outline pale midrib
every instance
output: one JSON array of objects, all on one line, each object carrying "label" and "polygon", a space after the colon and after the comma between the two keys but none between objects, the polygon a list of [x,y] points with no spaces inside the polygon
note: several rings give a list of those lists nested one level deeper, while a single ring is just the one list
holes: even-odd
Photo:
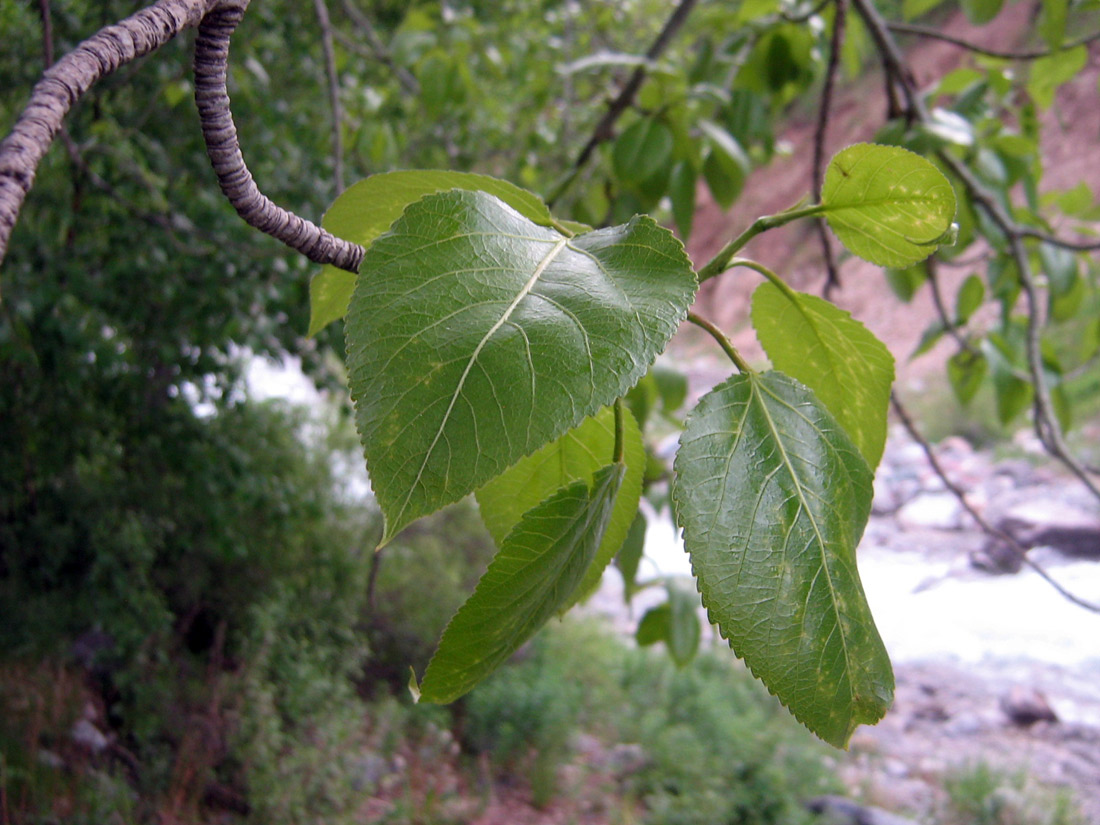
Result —
[{"label": "pale midrib", "polygon": [[[782,443],[778,429],[765,402],[761,399],[760,406],[775,440],[776,445],[783,462],[795,483],[799,501],[811,524],[821,550],[821,566],[826,578],[834,607],[837,613],[837,627],[841,639],[846,667],[849,674],[849,684],[855,694],[851,675],[855,669],[849,649],[847,634],[837,606],[836,589],[827,563],[824,537],[803,493],[803,487],[791,463],[787,450]],[[754,380],[753,387],[755,393],[757,388]]]},{"label": "pale midrib", "polygon": [[484,347],[495,333],[507,322],[519,304],[532,290],[544,272],[570,240],[562,237],[538,264],[531,276],[511,303],[500,317],[481,339],[468,361],[460,378],[437,431],[425,454],[424,458],[415,478],[410,484],[404,501],[395,519],[396,522],[400,522],[411,498],[413,491],[418,484],[439,440],[442,436],[454,408],[461,394],[468,376]]}]

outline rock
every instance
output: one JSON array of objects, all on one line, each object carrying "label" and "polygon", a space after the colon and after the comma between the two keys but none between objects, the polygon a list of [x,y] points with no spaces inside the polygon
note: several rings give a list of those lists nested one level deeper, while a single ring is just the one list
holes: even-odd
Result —
[{"label": "rock", "polygon": [[988,573],[995,574],[1013,574],[1019,572],[1023,563],[1021,556],[1005,542],[991,537],[984,544],[981,549],[969,553],[969,559],[971,566]]},{"label": "rock", "polygon": [[648,758],[643,747],[639,744],[618,744],[611,749],[608,758],[608,767],[617,778],[623,778],[638,772],[648,765]]},{"label": "rock", "polygon": [[87,718],[81,718],[74,725],[71,732],[71,737],[73,741],[93,754],[98,754],[106,750],[110,743],[108,737],[104,734]]},{"label": "rock", "polygon": [[955,496],[950,492],[921,493],[902,506],[897,513],[898,522],[903,528],[910,529],[928,528],[946,530],[957,530],[963,526],[963,509]]},{"label": "rock", "polygon": [[828,795],[813,798],[805,803],[805,807],[813,813],[828,816],[827,822],[831,825],[920,825],[916,821],[893,814],[880,808],[864,806],[844,797]]},{"label": "rock", "polygon": [[1037,690],[1014,685],[1000,700],[1000,707],[1007,717],[1015,724],[1022,726],[1029,726],[1041,721],[1057,722],[1058,718],[1044,695]]},{"label": "rock", "polygon": [[1049,546],[1066,555],[1082,558],[1100,558],[1100,513],[1053,498],[1034,498],[1017,504],[1003,513],[998,521],[998,527],[1025,547]]}]

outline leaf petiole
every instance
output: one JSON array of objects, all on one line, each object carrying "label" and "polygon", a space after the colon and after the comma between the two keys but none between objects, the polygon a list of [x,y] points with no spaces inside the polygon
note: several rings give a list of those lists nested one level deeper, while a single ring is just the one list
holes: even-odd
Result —
[{"label": "leaf petiole", "polygon": [[726,335],[716,326],[706,319],[694,313],[689,313],[687,317],[688,321],[703,329],[715,339],[737,368],[741,374],[754,374],[754,370],[742,358]]},{"label": "leaf petiole", "polygon": [[742,248],[753,238],[767,230],[781,226],[798,219],[823,214],[829,207],[824,204],[815,204],[810,206],[791,208],[776,214],[758,218],[740,235],[728,244],[698,272],[698,279],[700,283],[718,275],[730,268],[730,263],[738,251]]}]

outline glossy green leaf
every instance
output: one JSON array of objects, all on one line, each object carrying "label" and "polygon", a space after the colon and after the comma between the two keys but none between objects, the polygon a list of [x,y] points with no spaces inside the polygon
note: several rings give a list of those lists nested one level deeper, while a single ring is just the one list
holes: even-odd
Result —
[{"label": "glossy green leaf", "polygon": [[965,279],[958,292],[956,300],[956,323],[961,325],[966,323],[983,302],[985,294],[984,282],[976,275],[972,274]]},{"label": "glossy green leaf", "polygon": [[880,720],[893,698],[893,677],[889,659],[871,617],[856,567],[856,548],[870,512],[872,472],[844,430],[807,388],[778,372],[734,376],[707,394],[689,418],[675,463],[676,475],[673,497],[703,601],[710,618],[735,651],[795,716],[825,741],[843,748],[856,726]]},{"label": "glossy green leaf", "polygon": [[670,159],[673,146],[673,134],[665,123],[654,118],[646,118],[636,122],[622,132],[615,141],[612,151],[612,160],[616,175],[624,182],[638,184],[656,174]]},{"label": "glossy green leaf", "polygon": [[645,538],[647,527],[647,521],[640,509],[635,515],[627,534],[615,558],[615,563],[623,579],[624,600],[628,605],[637,589],[637,575],[639,566],[644,553]]},{"label": "glossy green leaf", "polygon": [[724,209],[729,208],[741,193],[751,167],[751,162],[740,145],[733,136],[716,124],[702,120],[699,125],[711,144],[711,149],[704,162],[703,173],[709,190],[717,203]]},{"label": "glossy green leaf", "polygon": [[[553,222],[548,208],[537,196],[506,181],[479,174],[445,171],[399,171],[373,175],[347,188],[334,202],[322,218],[322,227],[337,237],[367,246],[388,229],[410,203],[428,194],[451,189],[461,189],[486,192],[499,198],[536,224],[549,227]],[[355,285],[356,275],[328,264],[312,280],[310,286],[310,303],[311,315],[308,335],[314,335],[330,323],[344,317]]]},{"label": "glossy green leaf", "polygon": [[695,295],[695,275],[679,241],[649,218],[640,216],[624,225],[567,238],[552,229],[536,225],[498,199],[481,192],[455,190],[429,195],[409,206],[401,218],[367,250],[353,297],[346,326],[350,386],[374,491],[385,518],[384,543],[411,521],[465,496],[622,395],[642,375],[673,334]]},{"label": "glossy green leaf", "polygon": [[822,191],[826,219],[840,241],[853,253],[881,266],[903,268],[926,258],[951,231],[956,209],[955,195],[948,181],[934,165],[920,156],[901,148],[866,144],[856,144],[837,153],[827,168]]},{"label": "glossy green leaf", "polygon": [[558,491],[526,514],[507,537],[471,596],[450,621],[420,685],[421,701],[447,703],[465,694],[500,665],[566,603],[577,588],[594,557],[609,520],[614,499],[625,470],[621,464],[611,464],[594,474],[591,486],[580,480]]},{"label": "glossy green leaf", "polygon": [[646,647],[666,640],[669,636],[669,629],[671,614],[670,604],[666,602],[646,611],[639,623],[635,633],[635,639],[639,646]]},{"label": "glossy green leaf", "polygon": [[890,389],[894,378],[894,360],[884,344],[847,312],[816,296],[781,289],[770,282],[759,285],[753,296],[751,316],[757,336],[774,367],[808,386],[852,438],[870,467],[876,467],[884,449]]},{"label": "glossy green leaf", "polygon": [[969,404],[979,389],[986,374],[988,365],[985,356],[980,353],[964,350],[958,352],[949,359],[947,365],[947,373],[950,385],[959,401],[964,405]]},{"label": "glossy green leaf", "polygon": [[[525,513],[560,488],[578,480],[591,482],[594,474],[612,460],[615,441],[614,409],[606,408],[507,470],[479,490],[476,495],[483,520],[499,547]],[[610,521],[593,563],[578,591],[580,596],[598,585],[602,573],[622,544],[638,507],[646,458],[641,433],[632,416],[628,412],[624,417],[624,460],[626,471],[616,497]]]}]

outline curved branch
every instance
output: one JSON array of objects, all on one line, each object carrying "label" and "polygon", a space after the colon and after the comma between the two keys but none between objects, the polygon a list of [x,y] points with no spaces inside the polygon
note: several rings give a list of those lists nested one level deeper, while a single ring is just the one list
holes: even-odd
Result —
[{"label": "curved branch", "polygon": [[0,263],[5,256],[11,234],[27,194],[33,185],[37,168],[60,129],[64,118],[73,106],[95,82],[126,64],[159,48],[184,30],[198,25],[203,16],[220,0],[161,0],[118,23],[103,28],[47,69],[33,90],[29,101],[9,134],[0,145]]},{"label": "curved branch", "polygon": [[364,255],[364,247],[335,237],[311,222],[279,207],[259,191],[244,161],[231,111],[226,81],[230,37],[242,18],[248,0],[223,0],[222,4],[210,11],[201,21],[195,45],[195,97],[208,154],[222,190],[239,215],[250,225],[290,246],[316,263],[332,265],[356,273]]},{"label": "curved branch", "polygon": [[937,29],[916,24],[888,21],[884,24],[890,31],[939,40],[980,55],[1009,60],[1035,60],[1084,45],[1100,39],[1100,32],[1095,32],[1072,41],[1054,49],[1031,49],[1015,51],[987,47],[944,33]]}]

